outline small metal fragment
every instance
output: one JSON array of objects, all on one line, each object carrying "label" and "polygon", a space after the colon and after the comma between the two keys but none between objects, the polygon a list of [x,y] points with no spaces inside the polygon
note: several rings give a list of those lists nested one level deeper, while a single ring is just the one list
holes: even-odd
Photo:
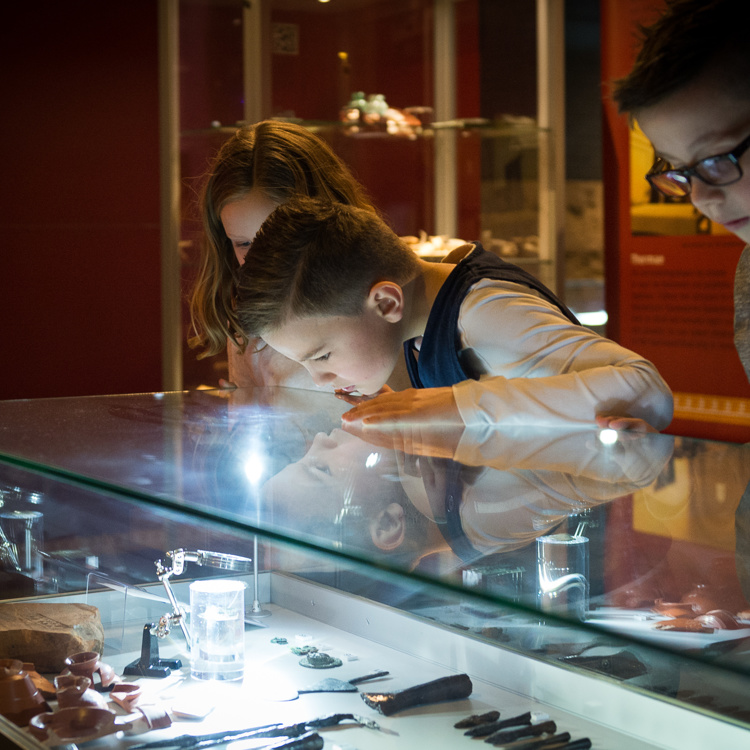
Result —
[{"label": "small metal fragment", "polygon": [[305,655],[311,653],[317,652],[318,648],[314,646],[306,645],[301,646],[296,646],[290,647],[291,652],[296,655]]},{"label": "small metal fragment", "polygon": [[298,661],[301,666],[316,669],[327,669],[341,666],[343,661],[326,653],[315,651],[307,654]]}]

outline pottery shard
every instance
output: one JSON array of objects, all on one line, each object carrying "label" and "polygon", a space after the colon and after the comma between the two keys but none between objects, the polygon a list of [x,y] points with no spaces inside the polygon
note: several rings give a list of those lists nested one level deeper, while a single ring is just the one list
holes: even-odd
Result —
[{"label": "pottery shard", "polygon": [[33,663],[39,673],[58,673],[65,668],[64,660],[69,655],[85,651],[103,652],[104,635],[99,610],[92,605],[69,603],[0,602],[0,658],[10,658]]}]

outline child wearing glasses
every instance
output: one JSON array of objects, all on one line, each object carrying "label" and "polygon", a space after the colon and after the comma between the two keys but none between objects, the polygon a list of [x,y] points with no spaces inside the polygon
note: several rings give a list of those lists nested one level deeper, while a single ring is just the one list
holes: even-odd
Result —
[{"label": "child wearing glasses", "polygon": [[[665,12],[653,25],[642,30],[643,41],[633,69],[626,77],[615,82],[614,97],[620,111],[634,119],[654,146],[657,159],[647,178],[652,186],[668,196],[688,196],[695,207],[712,221],[722,225],[746,242],[750,243],[750,68],[750,47],[746,33],[750,25],[750,0],[668,0]],[[741,256],[735,279],[735,344],[750,380],[750,247],[746,247]]]},{"label": "child wearing glasses", "polygon": [[[471,243],[456,250],[443,264],[420,260],[375,213],[354,207],[307,198],[295,198],[277,207],[263,223],[237,277],[237,316],[246,336],[259,338],[280,353],[304,366],[318,386],[334,388],[344,400],[357,405],[343,416],[353,428],[386,422],[417,423],[422,419],[450,424],[493,424],[592,425],[598,415],[620,415],[644,420],[660,430],[668,425],[672,416],[672,394],[651,362],[577,324],[571,313],[542,284],[521,269]],[[395,393],[383,389],[397,362],[405,357],[413,388]]]}]

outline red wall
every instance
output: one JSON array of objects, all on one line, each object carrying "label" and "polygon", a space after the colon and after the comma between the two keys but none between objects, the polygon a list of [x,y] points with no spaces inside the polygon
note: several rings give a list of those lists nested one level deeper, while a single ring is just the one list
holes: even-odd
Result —
[{"label": "red wall", "polygon": [[3,337],[0,399],[159,390],[161,379],[157,4],[151,0],[106,1],[74,0],[63,3],[40,0],[34,3],[13,3],[4,8],[0,44],[3,114],[0,124],[3,147],[0,284],[0,309]]}]

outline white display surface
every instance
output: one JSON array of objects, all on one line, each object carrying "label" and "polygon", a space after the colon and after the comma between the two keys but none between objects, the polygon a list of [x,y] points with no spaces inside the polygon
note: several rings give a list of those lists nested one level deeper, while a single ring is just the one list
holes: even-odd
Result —
[{"label": "white display surface", "polygon": [[[557,723],[557,732],[570,732],[572,738],[590,737],[594,748],[605,750],[637,750],[652,748],[740,747],[748,735],[740,728],[619,686],[616,681],[574,672],[523,656],[400,611],[285,575],[263,576],[263,591],[269,592],[271,616],[246,627],[246,674],[242,683],[208,683],[191,680],[187,648],[178,628],[159,643],[161,658],[181,658],[184,666],[165,679],[125,678],[143,686],[142,703],[158,703],[173,711],[173,726],[138,736],[111,735],[81,746],[91,749],[124,747],[186,734],[202,734],[279,722],[288,724],[336,713],[353,713],[379,722],[381,732],[349,724],[321,731],[327,750],[379,750],[383,748],[470,748],[478,742],[452,726],[455,722],[472,714],[498,709],[502,719],[529,711],[547,715]],[[468,672],[474,685],[469,699],[414,708],[387,718],[364,704],[359,692],[398,690],[458,672]],[[138,658],[143,623],[128,619],[122,635],[123,653],[105,653],[104,659],[121,675],[124,666]],[[329,677],[347,680],[385,669],[389,676],[358,685],[358,692],[299,694],[295,691]],[[289,646],[310,644],[342,660],[341,667],[321,670],[302,667]],[[90,594],[87,601],[100,607],[104,622],[123,605],[113,593]],[[229,750],[262,747],[271,740],[225,744]],[[185,582],[174,586],[179,599],[184,602],[187,592]],[[207,714],[203,719],[181,719],[186,713]],[[39,743],[25,735],[25,746],[39,748]],[[271,642],[274,637],[287,638],[288,646]]]}]

